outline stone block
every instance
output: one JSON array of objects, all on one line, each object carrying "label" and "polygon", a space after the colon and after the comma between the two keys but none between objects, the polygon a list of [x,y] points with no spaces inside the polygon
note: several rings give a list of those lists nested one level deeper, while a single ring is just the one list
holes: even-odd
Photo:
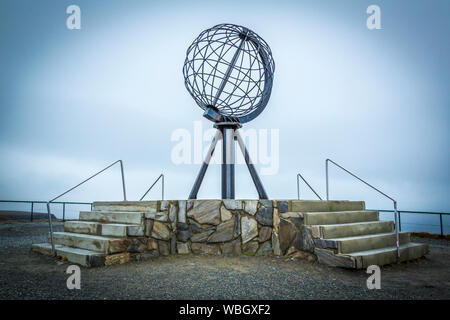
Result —
[{"label": "stone block", "polygon": [[177,240],[181,242],[185,242],[189,240],[192,235],[191,229],[190,229],[188,224],[178,222],[177,225],[177,229],[176,234],[177,236]]},{"label": "stone block", "polygon": [[209,228],[211,229],[208,229],[199,233],[193,234],[191,237],[191,242],[206,242],[211,234],[214,233],[215,229],[213,228]]},{"label": "stone block", "polygon": [[218,255],[220,255],[221,254],[220,247],[217,245],[201,243],[192,243],[191,248],[193,253],[196,254]]},{"label": "stone block", "polygon": [[258,241],[260,242],[264,242],[270,239],[271,239],[272,229],[271,227],[264,226],[259,230],[259,234]]},{"label": "stone block", "polygon": [[177,203],[171,203],[168,216],[169,216],[169,219],[172,223],[177,221],[177,218],[178,208],[176,204]]},{"label": "stone block", "polygon": [[223,243],[221,246],[222,254],[236,256],[241,254],[241,241],[238,239],[237,239],[230,242]]},{"label": "stone block", "polygon": [[169,242],[167,241],[158,240],[158,246],[160,255],[167,256],[170,254]]},{"label": "stone block", "polygon": [[[205,229],[199,224],[194,221],[195,220],[189,219],[189,221],[190,227],[193,233],[200,233],[204,231]],[[210,227],[206,228],[207,229]]]},{"label": "stone block", "polygon": [[163,223],[158,221],[154,221],[153,227],[151,235],[154,238],[164,240],[169,240],[171,236],[171,233],[169,229],[166,224]]},{"label": "stone block", "polygon": [[178,222],[185,223],[186,223],[186,202],[185,200],[181,200],[179,201],[178,202]]},{"label": "stone block", "polygon": [[197,222],[201,224],[216,225],[220,224],[221,220],[220,219],[220,212],[221,200],[195,200],[192,210],[188,211],[187,216],[194,219]]},{"label": "stone block", "polygon": [[272,253],[272,246],[270,241],[266,241],[260,246],[255,255],[258,256],[262,256],[271,255]]},{"label": "stone block", "polygon": [[144,231],[145,227],[142,225],[131,225],[127,226],[127,235],[130,236],[135,237],[140,236],[144,236]]},{"label": "stone block", "polygon": [[241,233],[242,243],[244,244],[250,241],[254,238],[258,236],[258,226],[257,221],[252,217],[244,216],[242,217],[241,218]]},{"label": "stone block", "polygon": [[150,237],[152,232],[154,221],[155,220],[147,219],[145,221],[145,236]]},{"label": "stone block", "polygon": [[231,219],[233,215],[225,206],[222,206],[220,210],[221,210],[221,220],[225,222],[226,221],[227,221]]},{"label": "stone block", "polygon": [[234,238],[236,238],[240,236],[241,234],[241,229],[240,216],[242,216],[238,213],[236,214],[234,214],[234,219],[235,223],[234,228]]},{"label": "stone block", "polygon": [[222,223],[221,224],[217,226],[215,233],[214,232],[208,240],[208,242],[212,243],[223,242],[229,241],[233,239],[235,221],[233,220],[229,220],[229,221]]},{"label": "stone block", "polygon": [[190,247],[188,243],[181,242],[177,242],[177,250],[178,254],[189,254],[190,252]]},{"label": "stone block", "polygon": [[245,255],[255,255],[259,247],[259,243],[256,241],[250,241],[242,246],[242,250]]},{"label": "stone block", "polygon": [[259,200],[259,201],[261,205],[262,206],[268,208],[273,208],[273,204],[271,200],[263,199]]},{"label": "stone block", "polygon": [[275,232],[278,232],[279,230],[279,212],[277,208],[274,208],[273,213],[273,227]]},{"label": "stone block", "polygon": [[130,239],[130,242],[126,251],[128,252],[137,253],[144,252],[147,248],[147,246],[142,242],[138,239]]},{"label": "stone block", "polygon": [[228,199],[224,199],[223,202],[224,206],[229,210],[242,210],[243,208],[242,200]]},{"label": "stone block", "polygon": [[128,262],[131,260],[130,255],[130,253],[126,252],[124,253],[122,253],[110,255],[106,256],[105,259],[104,264],[106,265],[123,264]]},{"label": "stone block", "polygon": [[169,208],[169,201],[167,200],[162,200],[160,203],[160,211],[167,211]]},{"label": "stone block", "polygon": [[260,207],[256,215],[256,219],[258,222],[259,223],[264,226],[273,226],[273,207]]},{"label": "stone block", "polygon": [[287,250],[291,245],[296,236],[298,230],[294,224],[290,221],[285,219],[280,219],[279,233],[280,249],[283,255],[285,254]]},{"label": "stone block", "polygon": [[177,253],[176,238],[176,234],[172,234],[172,236],[170,242],[170,252],[171,254],[175,254]]},{"label": "stone block", "polygon": [[279,211],[279,213],[284,213],[289,211],[289,208],[288,201],[277,201],[277,207]]},{"label": "stone block", "polygon": [[272,246],[274,255],[279,256],[283,255],[282,254],[280,247],[279,236],[277,232],[272,232]]},{"label": "stone block", "polygon": [[257,211],[258,207],[259,200],[245,200],[244,203],[244,208],[245,212],[246,212],[251,215],[255,215]]},{"label": "stone block", "polygon": [[168,222],[169,219],[168,212],[166,211],[162,212],[150,213],[145,213],[145,218],[148,219],[152,219],[156,221],[163,222]]},{"label": "stone block", "polygon": [[147,250],[151,251],[154,250],[158,250],[158,241],[154,239],[150,238],[147,241]]}]

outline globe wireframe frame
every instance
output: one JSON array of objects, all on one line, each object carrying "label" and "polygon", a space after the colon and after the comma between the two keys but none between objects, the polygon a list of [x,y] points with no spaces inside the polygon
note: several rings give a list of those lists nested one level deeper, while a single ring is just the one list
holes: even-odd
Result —
[{"label": "globe wireframe frame", "polygon": [[244,123],[256,118],[264,109],[267,104],[271,94],[275,66],[270,48],[264,40],[248,28],[232,24],[220,24],[202,32],[188,48],[183,69],[186,88],[199,106],[205,111],[213,107],[222,117],[215,122],[226,121]]}]

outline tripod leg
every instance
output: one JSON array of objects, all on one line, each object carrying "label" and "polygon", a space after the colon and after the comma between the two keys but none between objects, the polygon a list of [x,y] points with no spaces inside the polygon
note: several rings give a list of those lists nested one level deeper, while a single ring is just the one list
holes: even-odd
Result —
[{"label": "tripod leg", "polygon": [[196,179],[193,187],[192,188],[188,199],[197,199],[197,195],[205,174],[213,154],[218,141],[222,138],[222,134],[218,129],[211,143],[210,147],[200,170]]},{"label": "tripod leg", "polygon": [[222,127],[221,130],[223,138],[222,143],[223,146],[222,151],[222,171],[221,169],[222,177],[222,199],[235,199],[235,154],[234,127]]},{"label": "tripod leg", "polygon": [[248,152],[244,144],[243,140],[238,131],[239,130],[235,130],[235,135],[239,144],[241,151],[243,154],[249,171],[258,193],[260,199],[268,199],[268,197],[260,179],[254,166],[250,159],[249,153]]}]

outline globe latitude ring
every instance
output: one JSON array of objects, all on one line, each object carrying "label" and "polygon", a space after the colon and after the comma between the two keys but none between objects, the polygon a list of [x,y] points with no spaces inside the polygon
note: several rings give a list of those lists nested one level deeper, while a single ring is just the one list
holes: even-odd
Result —
[{"label": "globe latitude ring", "polygon": [[199,106],[205,111],[204,116],[213,122],[231,122],[246,123],[257,117],[265,109],[271,94],[275,66],[270,48],[266,42],[254,32],[245,27],[231,24],[220,24],[202,32],[188,48],[183,70],[185,85],[190,94]]}]

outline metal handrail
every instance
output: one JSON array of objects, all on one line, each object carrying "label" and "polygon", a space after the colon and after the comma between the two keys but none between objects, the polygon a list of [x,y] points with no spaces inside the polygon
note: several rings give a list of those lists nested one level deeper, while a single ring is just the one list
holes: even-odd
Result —
[{"label": "metal handrail", "polygon": [[328,166],[329,162],[330,162],[336,166],[352,176],[362,182],[376,191],[389,199],[393,202],[395,221],[396,244],[397,250],[397,258],[400,258],[400,252],[399,233],[398,214],[397,205],[397,201],[391,197],[370,184],[365,181],[356,175],[330,159],[326,159],[325,163],[326,171],[326,194],[327,202],[329,199],[329,185]]},{"label": "metal handrail", "polygon": [[61,194],[51,200],[47,202],[47,207],[48,217],[50,232],[50,237],[52,249],[52,255],[55,256],[55,249],[53,237],[53,231],[51,215],[50,204],[59,198],[80,186],[81,185],[90,180],[101,173],[105,171],[117,163],[120,163],[122,181],[123,193],[124,201],[128,201],[126,199],[126,192],[124,175],[123,164],[122,160],[118,160],[86,179],[80,183]]},{"label": "metal handrail", "polygon": [[319,200],[323,200],[322,199],[318,194],[311,186],[306,180],[299,172],[297,175],[297,188],[298,200],[300,200],[300,191],[299,182],[299,178],[301,178],[305,183],[313,192],[319,199]]},{"label": "metal handrail", "polygon": [[[0,200],[0,203],[22,203],[31,204],[30,213],[30,219],[31,223],[33,221],[34,209],[34,204],[45,204],[48,202],[46,201],[42,201],[22,200]],[[63,221],[65,221],[65,206],[68,205],[90,205],[92,209],[92,203],[90,202],[72,202],[68,201],[64,202],[59,202],[55,201],[52,203],[57,204],[62,204],[63,206]]]},{"label": "metal handrail", "polygon": [[[450,213],[448,212],[441,212],[421,211],[400,210],[398,210],[399,224],[399,230],[400,232],[402,230],[401,225],[401,213],[412,214],[422,214],[439,215],[439,219],[440,235],[444,237],[444,227],[442,217],[444,215],[450,215]],[[379,209],[376,211],[383,212],[395,212],[392,210]],[[425,225],[431,225],[429,224],[422,224]],[[414,223],[418,225],[420,224]]]},{"label": "metal handrail", "polygon": [[164,200],[164,174],[161,173],[160,175],[154,182],[150,187],[144,194],[140,199],[141,202],[148,193],[161,178],[162,180],[162,199],[160,200]]}]

